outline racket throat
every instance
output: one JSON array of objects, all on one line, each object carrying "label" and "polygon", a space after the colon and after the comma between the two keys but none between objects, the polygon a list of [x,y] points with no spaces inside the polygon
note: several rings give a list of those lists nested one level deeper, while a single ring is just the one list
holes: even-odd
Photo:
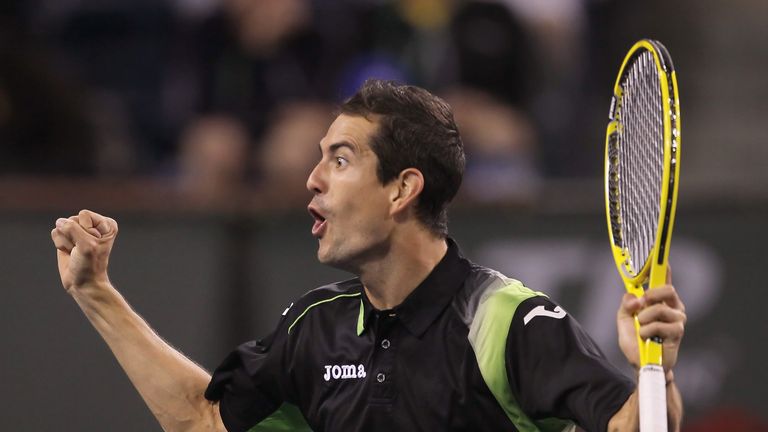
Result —
[{"label": "racket throat", "polygon": [[659,337],[655,337],[643,340],[640,336],[640,322],[635,314],[634,320],[637,340],[639,351],[640,362],[639,363],[641,368],[650,365],[663,366],[663,354],[663,340]]}]

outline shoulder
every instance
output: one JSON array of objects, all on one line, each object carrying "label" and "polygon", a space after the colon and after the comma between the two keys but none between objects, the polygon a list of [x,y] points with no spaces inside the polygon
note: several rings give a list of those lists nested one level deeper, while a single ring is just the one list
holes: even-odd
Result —
[{"label": "shoulder", "polygon": [[457,294],[454,300],[454,306],[467,325],[477,324],[488,319],[497,323],[500,321],[510,323],[513,316],[517,316],[519,307],[527,300],[533,298],[548,299],[544,293],[532,290],[516,279],[511,278],[495,270],[478,265],[472,264],[467,278],[463,286]]},{"label": "shoulder", "polygon": [[360,297],[362,285],[358,277],[332,283],[318,287],[307,292],[300,297],[294,302],[297,306],[314,304],[320,302],[349,297]]},{"label": "shoulder", "polygon": [[320,312],[334,313],[339,307],[344,308],[348,308],[351,306],[358,306],[362,295],[362,285],[359,278],[353,278],[344,281],[336,282],[319,287],[309,291],[294,301],[283,313],[284,318],[289,332],[302,320],[309,314]]},{"label": "shoulder", "polygon": [[[508,277],[497,271],[481,266],[473,265],[472,270],[464,286],[455,300],[454,305],[469,329],[469,339],[475,349],[484,350],[489,348],[500,353],[508,343],[508,338],[513,337],[519,342],[544,338],[555,340],[560,335],[575,333],[581,335],[580,325],[559,305],[542,292],[531,289],[518,280]],[[590,350],[595,350],[591,341],[587,340]]]}]

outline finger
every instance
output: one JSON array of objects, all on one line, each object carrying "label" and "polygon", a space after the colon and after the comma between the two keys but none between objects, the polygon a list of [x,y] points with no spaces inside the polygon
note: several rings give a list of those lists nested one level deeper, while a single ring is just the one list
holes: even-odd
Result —
[{"label": "finger", "polygon": [[666,270],[666,284],[668,285],[672,285],[672,270],[670,265],[668,262]]},{"label": "finger", "polygon": [[78,216],[72,216],[62,223],[62,225],[56,229],[69,239],[75,246],[83,246],[85,251],[94,249],[96,245],[95,242],[101,236],[97,237],[88,232],[80,225]]},{"label": "finger", "polygon": [[99,237],[116,234],[117,230],[117,223],[112,219],[88,210],[81,210],[79,214],[80,223],[87,231],[90,227],[99,232]]},{"label": "finger", "polygon": [[102,234],[98,230],[92,226],[91,220],[87,217],[81,217],[79,213],[79,215],[69,217],[68,220],[76,223],[80,225],[87,233],[96,238],[101,238]]},{"label": "finger", "polygon": [[661,322],[655,322],[640,326],[640,337],[644,339],[655,337],[659,337],[668,342],[673,342],[680,341],[684,334],[684,325],[681,321],[669,323]]},{"label": "finger", "polygon": [[632,294],[628,293],[624,293],[618,313],[619,318],[626,317],[630,317],[634,315],[643,308],[644,304],[644,299],[638,298]]},{"label": "finger", "polygon": [[648,324],[654,322],[665,322],[667,323],[678,322],[686,323],[687,318],[684,312],[672,308],[665,304],[659,303],[648,307],[637,314],[638,321],[642,325]]},{"label": "finger", "polygon": [[117,222],[113,219],[108,217],[103,217],[99,221],[94,227],[99,230],[103,237],[113,237],[117,235],[118,230],[118,226]]},{"label": "finger", "polygon": [[684,306],[673,285],[665,285],[659,287],[647,290],[644,295],[647,304],[650,305],[658,303],[665,303],[674,309],[685,310]]},{"label": "finger", "polygon": [[78,220],[80,224],[85,230],[85,231],[98,238],[102,238],[102,232],[98,228],[99,224],[101,224],[104,217],[94,212],[87,210],[81,210],[78,215]]},{"label": "finger", "polygon": [[68,236],[64,235],[62,231],[59,230],[59,228],[54,228],[51,232],[51,236],[55,246],[58,250],[63,252],[70,253],[73,248],[74,248],[74,244]]}]

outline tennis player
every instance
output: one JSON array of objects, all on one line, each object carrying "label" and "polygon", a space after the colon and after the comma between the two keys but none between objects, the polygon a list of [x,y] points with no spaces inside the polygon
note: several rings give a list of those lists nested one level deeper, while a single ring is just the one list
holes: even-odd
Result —
[{"label": "tennis player", "polygon": [[[460,186],[464,167],[463,145],[449,106],[423,89],[372,79],[341,106],[341,111],[320,143],[321,159],[309,176],[307,186],[312,195],[308,209],[314,221],[310,232],[317,238],[319,262],[354,273],[356,278],[311,290],[285,310],[272,335],[237,347],[211,375],[161,339],[112,286],[107,275],[108,261],[119,227],[113,219],[85,210],[69,218],[58,219],[52,232],[62,283],[104,339],[165,431],[313,430],[318,431],[535,431],[572,430],[576,425],[590,431],[638,430],[638,402],[635,382],[610,365],[576,320],[553,300],[500,273],[470,262],[447,233],[446,208]],[[672,375],[686,319],[684,307],[672,284],[648,292],[641,300],[625,294],[617,313],[619,344],[630,363],[636,365],[639,356],[632,315],[639,315],[641,337],[662,336],[670,430],[679,430],[683,406]]]}]

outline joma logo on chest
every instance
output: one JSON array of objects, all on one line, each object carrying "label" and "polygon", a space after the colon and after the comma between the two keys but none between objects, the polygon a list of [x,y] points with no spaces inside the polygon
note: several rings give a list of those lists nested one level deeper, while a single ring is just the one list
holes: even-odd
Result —
[{"label": "joma logo on chest", "polygon": [[325,371],[323,377],[325,381],[329,381],[332,379],[356,379],[365,378],[366,376],[364,365],[361,364],[357,365],[324,365]]}]

